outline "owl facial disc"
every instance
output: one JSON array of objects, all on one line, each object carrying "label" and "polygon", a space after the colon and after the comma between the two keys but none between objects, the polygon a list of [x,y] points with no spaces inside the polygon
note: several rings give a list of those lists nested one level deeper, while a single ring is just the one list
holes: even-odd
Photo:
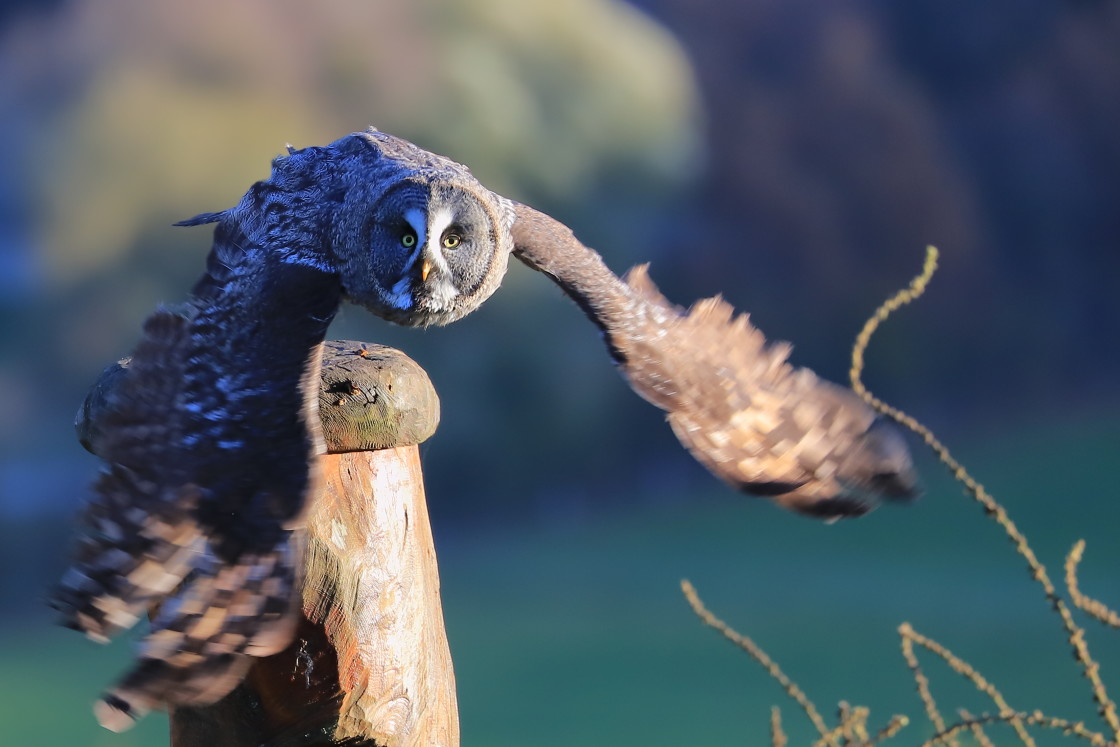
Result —
[{"label": "owl facial disc", "polygon": [[333,213],[328,246],[347,298],[386,320],[409,327],[449,324],[474,310],[496,290],[505,271],[512,244],[513,204],[483,188],[463,166],[427,153],[408,143],[379,132],[357,134],[336,144],[340,151],[350,154],[362,165],[351,170],[341,192],[343,205]]}]

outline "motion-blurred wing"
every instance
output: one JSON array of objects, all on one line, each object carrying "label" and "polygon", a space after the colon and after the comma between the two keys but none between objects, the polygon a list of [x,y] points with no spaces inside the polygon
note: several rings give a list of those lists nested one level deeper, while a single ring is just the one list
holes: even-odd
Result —
[{"label": "motion-blurred wing", "polygon": [[85,410],[84,442],[108,463],[84,516],[78,553],[52,599],[64,623],[102,642],[148,613],[153,618],[136,663],[95,709],[103,725],[119,731],[144,713],[159,705],[204,703],[218,699],[235,686],[248,667],[248,657],[272,654],[288,645],[298,611],[297,572],[301,565],[293,531],[317,482],[317,454],[324,452],[317,414],[321,341],[339,300],[338,279],[316,268],[282,262],[247,239],[234,223],[223,223],[217,228],[207,273],[182,313],[159,311],[145,323],[144,335],[115,388]]},{"label": "motion-blurred wing", "polygon": [[[852,392],[786,362],[791,347],[784,343],[770,345],[744,314],[736,316],[732,307],[718,297],[699,301],[687,312],[668,316],[662,337],[636,342],[630,350],[639,352],[620,366],[636,391],[652,401],[668,403],[668,421],[681,442],[712,472],[741,491],[768,497],[787,508],[822,517],[858,515],[872,509],[879,497],[894,499],[914,497],[916,487],[909,452],[899,433]],[[629,273],[625,281],[643,301],[669,309],[642,265]],[[666,392],[666,381],[674,382],[673,392]]]},{"label": "motion-blurred wing", "polygon": [[554,279],[600,329],[615,361],[636,392],[665,411],[676,435],[695,457],[720,478],[744,492],[767,497],[788,508],[825,518],[858,515],[871,509],[879,498],[908,498],[917,492],[909,453],[900,435],[851,391],[821,379],[809,370],[788,364],[789,344],[768,344],[762,333],[718,297],[701,301],[686,311],[668,302],[652,283],[644,266],[633,269],[624,283],[614,275],[595,252],[579,242],[564,225],[533,209],[518,204],[515,228],[515,256]]},{"label": "motion-blurred wing", "polygon": [[131,358],[129,373],[103,404],[105,416],[97,421],[89,440],[109,464],[95,483],[95,493],[82,518],[81,536],[73,564],[57,589],[53,602],[62,615],[62,623],[101,641],[134,624],[152,605],[176,588],[191,568],[204,540],[193,515],[198,499],[198,488],[185,482],[185,469],[176,444],[182,439],[181,424],[175,410],[189,335],[189,319],[163,310],[151,316],[144,325],[144,337]]}]

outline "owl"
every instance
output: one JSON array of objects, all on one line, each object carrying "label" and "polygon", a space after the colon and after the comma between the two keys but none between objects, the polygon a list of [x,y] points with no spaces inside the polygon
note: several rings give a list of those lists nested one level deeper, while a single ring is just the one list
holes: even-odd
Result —
[{"label": "owl", "polygon": [[213,702],[238,684],[253,657],[271,655],[289,644],[297,618],[304,514],[318,487],[317,457],[325,452],[316,409],[323,337],[342,299],[350,300],[389,322],[409,326],[446,325],[472,312],[498,288],[511,254],[551,277],[598,326],[617,366],[638,393],[663,410],[682,443],[715,474],[748,493],[764,495],[792,509],[828,518],[863,513],[880,497],[907,497],[915,490],[908,452],[898,436],[853,394],[786,363],[787,346],[772,344],[720,299],[707,299],[686,312],[663,299],[641,267],[621,281],[561,223],[485,189],[465,167],[390,135],[372,130],[347,136],[327,146],[291,150],[274,161],[271,177],[252,186],[235,208],[186,220],[181,225],[216,224],[204,274],[181,307],[160,309],[147,320],[126,375],[110,393],[90,442],[106,463],[84,515],[75,559],[52,598],[64,624],[102,641],[149,615],[151,629],[141,643],[135,665],[95,706],[101,724],[118,731],[154,707]]},{"label": "owl", "polygon": [[96,706],[100,722],[119,731],[156,705],[205,703],[217,699],[237,683],[252,656],[269,655],[287,646],[295,620],[302,516],[317,485],[316,460],[324,451],[317,412],[322,339],[344,297],[395,323],[416,326],[451,323],[479,306],[500,284],[512,247],[513,203],[486,190],[462,166],[381,132],[354,133],[328,146],[294,150],[274,161],[271,178],[254,185],[233,209],[196,216],[181,225],[217,224],[206,270],[183,307],[159,310],[148,319],[121,385],[111,392],[92,442],[107,464],[84,516],[77,553],[52,600],[64,624],[104,641],[152,610],[150,631],[141,644],[137,664]]}]

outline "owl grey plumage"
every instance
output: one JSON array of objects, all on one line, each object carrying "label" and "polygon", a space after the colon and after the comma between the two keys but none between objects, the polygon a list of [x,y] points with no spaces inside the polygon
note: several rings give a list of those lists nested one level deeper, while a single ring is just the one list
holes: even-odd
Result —
[{"label": "owl grey plumage", "polygon": [[122,383],[107,398],[104,416],[87,440],[108,464],[95,486],[78,551],[53,600],[66,624],[102,641],[150,613],[151,631],[141,644],[138,663],[96,707],[102,724],[120,730],[153,706],[212,702],[235,686],[253,658],[283,649],[293,632],[301,561],[300,523],[318,484],[317,457],[324,451],[316,410],[322,339],[344,297],[392,322],[416,327],[453,322],[476,308],[498,288],[511,253],[553,278],[599,326],[620,369],[638,393],[666,411],[675,433],[700,461],[735,486],[804,512],[831,517],[866,512],[876,495],[903,496],[914,490],[906,447],[855,395],[785,363],[786,347],[766,345],[762,335],[717,298],[684,311],[664,301],[640,268],[624,284],[560,223],[484,189],[463,166],[387,134],[369,131],[277,158],[270,178],[254,185],[234,208],[186,220],[182,225],[217,224],[206,270],[185,307],[150,316]]},{"label": "owl grey plumage", "polygon": [[53,600],[65,624],[101,641],[130,626],[155,606],[137,664],[96,707],[102,724],[120,730],[155,705],[213,702],[239,682],[251,656],[267,655],[287,646],[295,619],[301,542],[295,531],[317,486],[316,457],[324,452],[317,412],[321,342],[344,296],[392,322],[415,326],[450,323],[475,309],[499,286],[511,248],[512,204],[481,187],[462,166],[386,134],[372,131],[349,135],[326,147],[293,150],[274,161],[272,177],[253,186],[235,208],[186,220],[182,225],[217,223],[206,270],[183,309],[159,311],[149,319],[122,384],[107,398],[106,414],[89,440],[108,464],[85,515],[81,545]]}]

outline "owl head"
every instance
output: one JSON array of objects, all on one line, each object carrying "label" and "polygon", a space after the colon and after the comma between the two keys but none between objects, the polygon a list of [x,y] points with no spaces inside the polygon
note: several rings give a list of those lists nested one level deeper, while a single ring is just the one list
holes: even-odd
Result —
[{"label": "owl head", "polygon": [[403,326],[447,325],[474,310],[496,290],[504,275],[512,248],[511,228],[514,218],[512,203],[486,189],[462,165],[427,152],[406,141],[375,131],[353,134],[330,145],[351,165],[345,170],[354,177],[343,191],[329,234],[329,245],[346,297],[380,317]]},{"label": "owl head", "polygon": [[385,133],[372,130],[348,135],[327,146],[293,149],[274,160],[271,177],[253,185],[236,207],[217,213],[207,213],[177,224],[188,225],[222,222],[231,229],[227,234],[244,237],[244,241],[216,242],[209,271],[221,280],[210,284],[223,285],[232,268],[258,266],[239,257],[246,251],[256,251],[284,264],[308,267],[337,276],[347,298],[388,321],[407,326],[445,325],[467,315],[493,294],[503,278],[513,246],[511,230],[515,215],[513,203],[483,187],[462,165]]}]

